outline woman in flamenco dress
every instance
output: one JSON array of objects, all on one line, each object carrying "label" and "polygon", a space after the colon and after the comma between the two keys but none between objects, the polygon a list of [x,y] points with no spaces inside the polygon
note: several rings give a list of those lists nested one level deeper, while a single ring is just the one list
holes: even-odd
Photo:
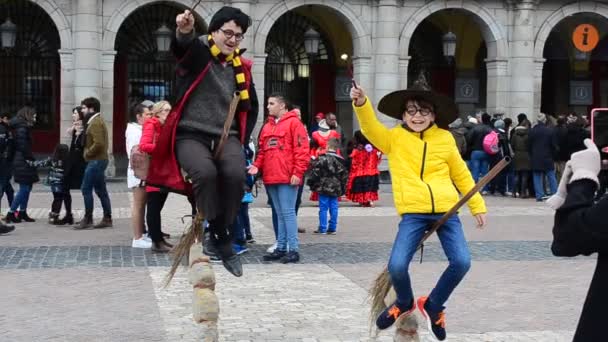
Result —
[{"label": "woman in flamenco dress", "polygon": [[379,173],[378,166],[381,159],[382,153],[372,145],[364,136],[360,131],[356,131],[354,138],[353,149],[350,155],[351,161],[351,167],[349,175],[349,179],[347,184],[346,197],[353,202],[359,203],[359,205],[366,207],[372,207],[375,201],[378,201],[379,178]]}]

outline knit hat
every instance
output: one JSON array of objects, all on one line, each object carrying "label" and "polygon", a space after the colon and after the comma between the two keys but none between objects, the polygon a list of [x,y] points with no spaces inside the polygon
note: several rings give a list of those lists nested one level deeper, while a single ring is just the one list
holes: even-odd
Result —
[{"label": "knit hat", "polygon": [[504,129],[505,127],[505,122],[502,120],[500,119],[495,121],[494,126],[497,129]]},{"label": "knit hat", "polygon": [[457,118],[457,119],[453,121],[453,122],[449,124],[449,128],[460,128],[463,124],[463,122],[461,118]]},{"label": "knit hat", "polygon": [[321,112],[320,112],[316,114],[315,117],[317,119],[323,119],[325,118],[325,114]]},{"label": "knit hat", "polygon": [[539,113],[537,117],[537,121],[544,124],[548,121],[547,120],[546,115],[543,113]]}]

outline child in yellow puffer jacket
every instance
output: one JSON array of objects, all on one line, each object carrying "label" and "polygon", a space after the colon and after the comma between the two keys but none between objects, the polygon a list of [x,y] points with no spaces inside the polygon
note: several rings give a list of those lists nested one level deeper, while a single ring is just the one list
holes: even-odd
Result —
[{"label": "child in yellow puffer jacket", "polygon": [[[451,99],[433,92],[422,82],[416,83],[412,89],[396,91],[383,97],[378,107],[382,113],[403,121],[403,125],[388,129],[377,118],[373,108],[363,89],[357,86],[351,89],[353,105],[363,133],[388,159],[392,182],[395,206],[401,219],[388,264],[390,278],[398,298],[377,317],[376,324],[379,329],[387,329],[402,315],[412,314],[417,307],[427,321],[430,333],[438,340],[442,341],[446,339],[444,304],[470,268],[471,258],[461,223],[457,215],[453,215],[437,232],[439,238],[449,261],[449,265],[428,297],[414,298],[408,268],[425,231],[459,200],[459,193],[465,194],[475,186],[474,181],[465,163],[462,159],[452,134],[447,130],[448,124],[457,118],[457,108]],[[486,224],[486,211],[484,200],[477,193],[468,203],[471,212],[474,216],[480,229]]]}]

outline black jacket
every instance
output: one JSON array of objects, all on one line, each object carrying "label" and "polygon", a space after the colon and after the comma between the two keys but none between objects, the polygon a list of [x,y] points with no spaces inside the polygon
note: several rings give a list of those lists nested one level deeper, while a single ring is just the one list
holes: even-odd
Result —
[{"label": "black jacket", "polygon": [[598,252],[597,265],[591,282],[573,342],[605,341],[605,309],[608,305],[608,226],[605,222],[608,217],[608,197],[595,204],[593,200],[597,186],[595,182],[588,180],[578,180],[568,186],[568,192],[565,203],[556,211],[553,232],[554,239],[551,247],[554,255],[563,256],[589,255]]},{"label": "black jacket", "polygon": [[86,165],[83,155],[83,150],[85,135],[84,131],[78,137],[74,131],[72,135],[68,159],[65,171],[65,186],[69,189],[80,189],[82,182]]},{"label": "black jacket", "polygon": [[338,197],[344,195],[347,181],[348,181],[348,170],[345,159],[335,153],[327,152],[327,153],[320,155],[318,159],[312,163],[312,168],[307,183],[310,187],[311,191],[315,191],[323,195]]},{"label": "black jacket", "polygon": [[29,127],[24,119],[17,117],[10,120],[10,126],[14,129],[15,147],[15,155],[13,163],[14,173],[14,181],[19,184],[28,184],[30,185],[39,181],[39,179],[36,167],[30,165],[26,162],[35,160],[32,153],[32,146],[31,127]]},{"label": "black jacket", "polygon": [[590,137],[589,133],[581,127],[574,125],[569,125],[569,126],[558,129],[556,136],[558,140],[558,149],[559,147],[558,160],[561,161],[568,161],[573,153],[580,151],[585,149],[584,140]]},{"label": "black jacket", "polygon": [[[177,41],[176,35],[172,35],[171,50],[178,61],[176,69],[175,104],[179,103],[190,87],[211,60],[213,58],[208,47],[203,44],[199,38],[194,39],[190,45],[186,47],[182,47]],[[251,104],[251,108],[247,114],[244,142],[248,142],[255,126],[258,117],[259,105],[254,83],[252,78],[250,83],[249,94]],[[238,123],[238,115],[234,118]],[[242,49],[241,55],[246,50]]]},{"label": "black jacket", "polygon": [[13,134],[10,128],[6,123],[0,122],[0,168],[6,169],[1,171],[2,172],[11,167],[14,157],[15,150]]},{"label": "black jacket", "polygon": [[491,132],[492,130],[490,127],[484,124],[478,124],[469,131],[467,135],[467,142],[468,150],[472,152],[473,151],[484,151],[483,144],[483,140],[487,134]]},{"label": "black jacket", "polygon": [[555,134],[553,129],[542,123],[539,123],[530,130],[528,140],[528,144],[530,153],[531,167],[531,171],[548,171],[554,169],[554,160],[557,156],[557,143]]}]

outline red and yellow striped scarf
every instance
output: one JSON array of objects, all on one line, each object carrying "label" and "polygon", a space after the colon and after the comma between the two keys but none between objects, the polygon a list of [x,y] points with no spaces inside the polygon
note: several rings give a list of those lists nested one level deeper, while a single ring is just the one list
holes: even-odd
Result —
[{"label": "red and yellow striped scarf", "polygon": [[244,70],[240,58],[240,51],[238,48],[231,54],[227,56],[221,53],[221,51],[214,41],[209,34],[208,39],[211,55],[221,62],[232,64],[236,80],[236,86],[240,96],[239,104],[237,111],[241,112],[251,110],[251,104],[248,90],[246,86]]}]

